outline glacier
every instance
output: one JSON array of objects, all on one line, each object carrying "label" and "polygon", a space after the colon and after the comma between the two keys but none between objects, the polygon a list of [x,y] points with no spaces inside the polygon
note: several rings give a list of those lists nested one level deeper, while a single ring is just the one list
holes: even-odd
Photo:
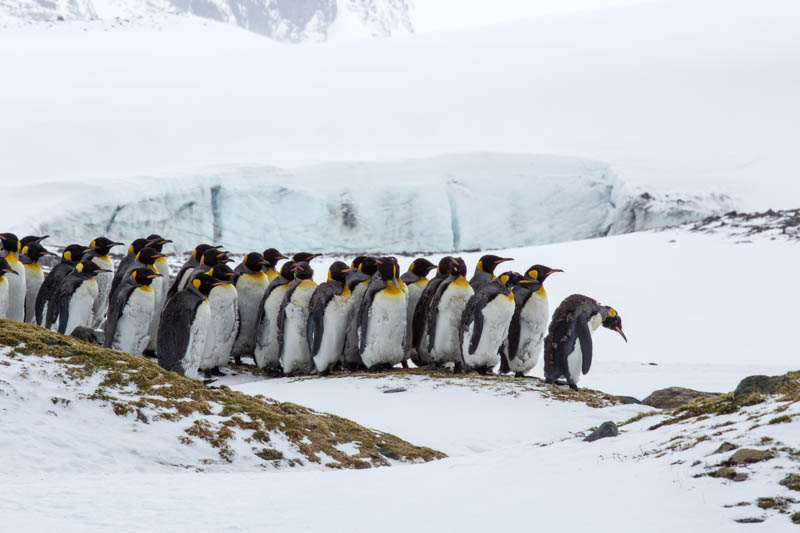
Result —
[{"label": "glacier", "polygon": [[35,216],[18,225],[21,233],[49,234],[53,243],[87,242],[101,234],[126,241],[154,232],[173,238],[176,250],[188,250],[200,242],[220,243],[236,253],[273,247],[283,250],[322,252],[434,252],[480,250],[536,245],[638,231],[698,220],[731,208],[726,196],[653,195],[636,191],[618,178],[607,163],[565,156],[486,153],[467,153],[398,161],[330,163],[291,169],[268,166],[231,166],[171,177],[138,177],[89,183],[59,183],[33,186],[20,193],[27,198],[58,198],[58,209],[34,209]]}]

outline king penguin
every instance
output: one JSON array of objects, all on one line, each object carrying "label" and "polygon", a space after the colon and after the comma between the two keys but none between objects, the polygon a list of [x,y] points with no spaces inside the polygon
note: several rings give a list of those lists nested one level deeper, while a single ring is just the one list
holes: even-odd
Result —
[{"label": "king penguin", "polygon": [[259,305],[256,323],[257,323],[255,337],[254,358],[257,367],[267,371],[277,373],[282,371],[280,365],[280,348],[278,343],[277,320],[282,302],[289,284],[294,280],[295,275],[294,268],[296,264],[292,261],[287,261],[282,265],[279,276],[272,281],[268,286]]},{"label": "king penguin", "polygon": [[512,258],[504,258],[491,254],[482,256],[476,265],[474,273],[469,283],[475,292],[484,284],[496,279],[494,273],[496,267],[503,262],[512,261]]},{"label": "king penguin", "polygon": [[241,356],[246,355],[253,355],[255,342],[256,324],[259,306],[270,281],[264,269],[268,265],[263,255],[257,252],[251,252],[246,255],[240,264],[236,267],[234,285],[238,295],[239,318],[240,322],[238,333],[231,352],[237,364],[241,364]]},{"label": "king penguin", "polygon": [[[62,334],[70,334],[78,327],[91,327],[93,319],[93,307],[98,291],[98,286],[95,276],[104,271],[88,257],[84,257],[65,278],[61,281],[53,299],[49,305],[48,314],[48,320],[51,315],[51,309],[57,309],[58,323],[56,331]],[[53,322],[47,327],[56,326]]]},{"label": "king penguin", "polygon": [[7,318],[23,322],[25,317],[26,286],[25,269],[23,263],[19,260],[18,255],[21,250],[21,244],[16,235],[12,233],[2,233],[0,236],[0,243],[7,254],[5,258],[10,267],[17,275],[7,279],[9,286]]},{"label": "king penguin", "polygon": [[112,283],[114,276],[114,264],[112,260],[108,255],[114,246],[122,245],[123,243],[112,241],[105,237],[99,237],[94,240],[89,245],[94,251],[91,253],[92,261],[108,272],[102,272],[96,276],[98,287],[98,296],[95,301],[93,310],[94,318],[93,328],[99,328],[106,316],[107,309],[109,304],[109,297]]},{"label": "king penguin", "polygon": [[161,276],[153,280],[153,286],[155,294],[155,308],[154,319],[151,325],[151,334],[149,343],[147,349],[154,352],[156,348],[156,341],[158,326],[161,314],[168,298],[168,289],[170,281],[170,267],[166,256],[163,252],[163,246],[173,241],[164,238],[157,234],[152,234],[147,237],[151,247],[156,250],[159,254],[153,264],[156,270]]},{"label": "king penguin", "polygon": [[195,379],[199,378],[198,368],[205,353],[208,333],[211,323],[210,307],[207,296],[217,281],[206,273],[200,273],[182,290],[169,299],[162,315],[157,336],[157,352],[159,364],[167,370]]},{"label": "king penguin", "polygon": [[544,288],[544,282],[551,274],[564,271],[537,264],[527,270],[524,277],[529,282],[520,284],[514,289],[515,299],[515,310],[509,328],[508,336],[503,345],[502,354],[503,361],[501,373],[513,371],[516,377],[522,377],[535,367],[539,358],[550,317],[547,293]]},{"label": "king penguin", "polygon": [[403,367],[407,367],[407,360],[410,358],[415,361],[419,359],[416,353],[416,349],[413,345],[413,319],[415,310],[420,297],[428,283],[427,274],[437,266],[424,258],[418,258],[410,264],[407,271],[400,278],[407,287],[408,293],[408,300],[406,316],[406,330],[405,349],[406,353],[402,362]]},{"label": "king penguin", "polygon": [[35,323],[41,326],[51,327],[47,323],[48,311],[49,305],[54,296],[61,282],[73,269],[75,265],[82,260],[84,256],[92,251],[92,249],[78,244],[69,244],[62,252],[61,261],[53,267],[45,277],[43,282],[36,296],[34,315]]},{"label": "king penguin", "polygon": [[590,369],[593,355],[592,332],[601,326],[618,332],[627,343],[627,338],[623,332],[621,318],[615,309],[601,305],[591,298],[577,293],[566,298],[555,311],[544,342],[545,376],[547,383],[553,383],[561,377],[565,378],[571,389],[578,390],[577,384],[582,374],[587,374]]},{"label": "king penguin", "polygon": [[7,275],[17,275],[15,271],[10,266],[8,262],[2,257],[0,257],[0,318],[7,318],[8,305],[9,301],[9,282],[6,278]]},{"label": "king penguin", "polygon": [[307,328],[310,300],[317,286],[313,279],[313,270],[307,262],[301,262],[294,265],[295,278],[288,286],[282,301],[277,321],[277,332],[281,367],[285,375],[308,374],[314,369],[314,363],[311,357],[307,337]]},{"label": "king penguin", "polygon": [[[371,278],[377,272],[378,264],[376,257],[360,256],[353,260],[350,267],[354,269],[348,276],[348,285],[351,289],[350,307],[349,311],[354,319],[348,322],[342,362],[345,367],[352,370],[363,368],[364,364],[361,358],[359,349],[357,317],[361,303],[366,292]],[[355,277],[355,272],[359,272],[367,277],[354,286],[350,285],[349,280]]]},{"label": "king penguin", "polygon": [[192,269],[187,279],[187,283],[196,277],[198,274],[207,272],[216,265],[223,263],[228,263],[232,261],[228,256],[228,252],[215,248],[208,248],[202,255],[199,260],[199,264]]},{"label": "king penguin", "polygon": [[133,269],[128,277],[121,282],[119,289],[109,304],[104,331],[104,347],[127,352],[136,355],[142,355],[148,344],[150,336],[150,326],[155,308],[154,293],[151,286],[154,279],[158,279],[161,275],[145,267]]},{"label": "king penguin", "polygon": [[209,249],[218,249],[222,246],[213,246],[206,244],[198,244],[193,250],[190,257],[181,267],[168,291],[167,296],[169,298],[177,292],[183,289],[188,281],[188,277],[197,265],[199,265],[199,261],[203,254]]},{"label": "king penguin", "polygon": [[468,302],[462,316],[460,331],[461,362],[467,370],[474,370],[483,375],[490,373],[499,362],[499,348],[507,336],[509,326],[515,307],[515,296],[513,289],[519,283],[531,283],[517,273],[509,271],[502,274],[491,281],[482,284]]},{"label": "king penguin", "polygon": [[431,303],[439,286],[451,274],[454,257],[446,256],[441,258],[436,268],[436,274],[426,285],[422,292],[413,312],[411,337],[414,350],[411,353],[414,364],[418,367],[435,364],[428,349],[427,318]]},{"label": "king penguin", "polygon": [[110,298],[116,287],[123,278],[127,278],[131,269],[141,267],[141,265],[136,263],[136,258],[140,251],[151,244],[147,239],[141,238],[136,238],[129,246],[126,254],[117,266],[112,282],[109,297]]},{"label": "king penguin", "polygon": [[467,271],[466,264],[461,257],[453,259],[451,273],[438,287],[428,310],[427,324],[428,334],[428,349],[435,364],[441,366],[449,362],[454,362],[454,372],[461,372],[461,349],[459,340],[462,315],[468,301],[473,295],[474,291],[465,278]]},{"label": "king penguin", "polygon": [[285,255],[281,254],[276,248],[268,248],[261,254],[266,263],[264,270],[270,283],[280,275],[277,267],[277,262],[283,259],[288,259]]},{"label": "king penguin", "polygon": [[49,235],[42,236],[29,236],[23,237],[20,241],[21,247],[24,247],[25,245],[34,243],[41,244],[41,242],[49,237]]},{"label": "king penguin", "polygon": [[404,345],[405,341],[408,297],[406,285],[399,279],[399,270],[396,259],[392,257],[379,258],[378,274],[372,278],[361,303],[357,320],[360,356],[367,369],[387,369],[402,361],[405,355]]},{"label": "king penguin", "polygon": [[294,263],[299,263],[304,262],[309,263],[315,258],[319,257],[322,254],[315,254],[307,252],[298,252],[293,255],[291,259]]},{"label": "king penguin", "polygon": [[[319,285],[313,294],[310,303],[307,336],[311,355],[317,372],[322,375],[328,374],[333,367],[340,361],[343,352],[347,326],[351,317],[349,312],[351,292],[347,284],[347,276],[353,269],[341,261],[336,261],[329,268],[327,281]],[[366,275],[359,274],[364,278],[368,279]]]},{"label": "king penguin", "polygon": [[36,297],[44,280],[44,274],[39,264],[39,260],[46,255],[55,255],[44,248],[39,241],[34,241],[22,246],[20,258],[24,266],[26,274],[25,322],[32,323],[35,321],[35,307]]},{"label": "king penguin", "polygon": [[236,274],[227,264],[219,264],[209,270],[208,274],[215,278],[215,283],[208,295],[208,299],[210,307],[211,321],[203,359],[199,365],[199,369],[206,372],[206,377],[213,375],[223,375],[219,368],[227,365],[240,327],[239,301],[238,292],[233,283]]}]

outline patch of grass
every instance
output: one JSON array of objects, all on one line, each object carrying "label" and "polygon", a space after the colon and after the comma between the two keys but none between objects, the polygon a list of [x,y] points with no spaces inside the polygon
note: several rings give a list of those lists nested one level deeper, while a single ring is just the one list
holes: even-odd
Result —
[{"label": "patch of grass", "polygon": [[783,415],[769,420],[769,424],[789,423],[792,421],[792,417],[788,415]]},{"label": "patch of grass", "polygon": [[800,524],[800,512],[794,512],[790,517],[792,522],[798,524]]}]

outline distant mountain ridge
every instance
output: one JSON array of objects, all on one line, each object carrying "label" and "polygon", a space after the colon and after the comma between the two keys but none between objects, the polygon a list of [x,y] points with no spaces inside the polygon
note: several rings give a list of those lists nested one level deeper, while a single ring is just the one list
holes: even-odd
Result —
[{"label": "distant mountain ridge", "polygon": [[407,0],[0,0],[0,22],[19,22],[24,23],[74,21],[110,20],[118,18],[130,18],[179,15],[190,15],[234,25],[282,42],[293,43],[327,41],[338,25],[343,27],[342,32],[356,33],[362,37],[383,37],[414,32]]}]

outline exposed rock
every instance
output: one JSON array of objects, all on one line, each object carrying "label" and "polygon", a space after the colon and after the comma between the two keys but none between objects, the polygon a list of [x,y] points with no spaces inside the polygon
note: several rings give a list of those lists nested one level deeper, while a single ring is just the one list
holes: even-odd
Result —
[{"label": "exposed rock", "polygon": [[636,398],[635,397],[627,396],[615,396],[614,398],[620,403],[625,405],[632,404],[642,404],[642,402]]},{"label": "exposed rock", "polygon": [[734,397],[737,399],[753,393],[770,394],[775,394],[779,392],[781,388],[791,382],[790,378],[786,375],[778,376],[755,375],[744,378],[739,384],[734,392]]},{"label": "exposed rock", "polygon": [[726,441],[721,445],[720,445],[718,449],[713,452],[712,454],[725,453],[732,451],[738,448],[739,447],[735,445]]},{"label": "exposed rock", "polygon": [[407,391],[407,389],[400,387],[399,388],[395,388],[389,389],[383,391],[385,394],[398,393]]},{"label": "exposed rock", "polygon": [[774,452],[754,449],[743,448],[738,450],[723,463],[728,466],[749,464],[771,459],[775,456]]},{"label": "exposed rock", "polygon": [[91,343],[100,344],[100,339],[97,333],[93,329],[86,327],[77,327],[71,332],[70,336]]},{"label": "exposed rock", "polygon": [[377,450],[381,455],[390,459],[396,460],[400,460],[400,457],[395,451],[384,448],[383,448],[378,447]]},{"label": "exposed rock", "polygon": [[262,459],[269,461],[275,460],[279,460],[283,458],[283,454],[279,451],[274,449],[269,448],[265,448],[260,452],[256,453],[255,455]]},{"label": "exposed rock", "polygon": [[137,409],[137,420],[138,420],[146,424],[149,424],[149,419],[147,415],[140,409]]},{"label": "exposed rock", "polygon": [[756,517],[751,517],[747,518],[735,519],[734,521],[738,523],[748,524],[749,523],[760,523],[765,521],[765,519],[764,518]]},{"label": "exposed rock", "polygon": [[618,435],[619,431],[617,425],[612,421],[607,421],[602,423],[599,428],[583,439],[584,441],[588,442],[592,442],[603,438],[610,437],[614,437]]},{"label": "exposed rock", "polygon": [[644,399],[642,403],[649,406],[661,409],[669,409],[682,406],[688,404],[697,399],[711,398],[719,396],[719,393],[703,392],[681,387],[670,387],[664,389],[656,390]]},{"label": "exposed rock", "polygon": [[800,474],[789,473],[780,483],[780,484],[792,490],[796,491],[800,491]]},{"label": "exposed rock", "polygon": [[732,468],[728,467],[721,467],[716,470],[708,474],[710,477],[717,478],[722,478],[731,480],[736,481],[743,481],[747,479],[748,475],[745,473],[740,473]]},{"label": "exposed rock", "polygon": [[770,497],[765,498],[758,498],[757,503],[758,507],[764,509],[774,509],[786,513],[792,503],[793,504],[798,502],[792,498]]}]

